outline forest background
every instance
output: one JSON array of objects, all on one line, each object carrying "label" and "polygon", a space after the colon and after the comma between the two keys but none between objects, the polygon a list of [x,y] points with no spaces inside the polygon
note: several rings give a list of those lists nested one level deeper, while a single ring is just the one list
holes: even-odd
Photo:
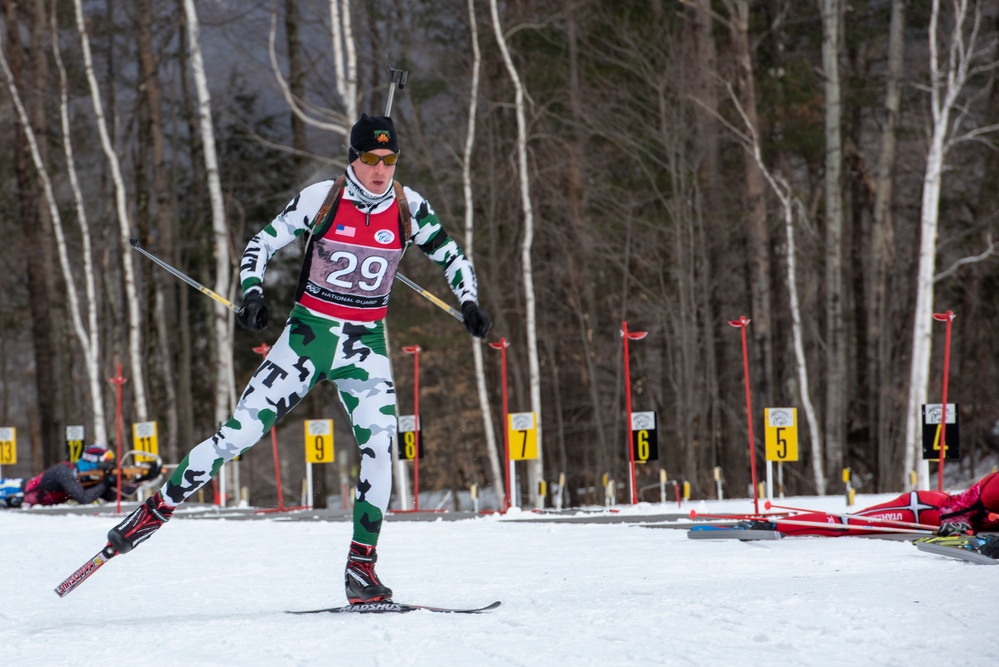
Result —
[{"label": "forest background", "polygon": [[[228,417],[237,393],[261,360],[254,348],[277,337],[290,306],[303,247],[288,247],[272,261],[265,287],[272,323],[259,335],[235,328],[230,313],[130,250],[128,238],[238,304],[238,259],[246,242],[308,184],[339,174],[346,164],[345,133],[359,112],[382,113],[389,93],[389,66],[409,70],[409,80],[392,107],[403,150],[396,178],[425,195],[477,266],[481,304],[496,322],[489,342],[506,341],[509,411],[539,413],[543,457],[526,468],[519,494],[530,502],[541,479],[565,478],[565,503],[603,502],[603,479],[627,483],[629,467],[621,325],[649,334],[629,347],[633,410],[657,412],[660,460],[637,466],[641,499],[658,500],[659,470],[691,483],[694,498],[714,493],[717,466],[730,495],[743,495],[751,479],[741,330],[728,324],[744,317],[758,465],[762,462],[763,408],[798,407],[802,460],[783,466],[788,493],[840,493],[844,466],[856,488],[878,493],[926,483],[932,468],[920,464],[920,404],[941,402],[944,353],[949,353],[949,400],[959,405],[963,470],[999,451],[999,357],[991,342],[999,275],[993,244],[999,213],[997,4],[964,0],[673,0],[364,0],[88,0],[1,0],[5,93],[0,100],[0,234],[0,426],[16,426],[21,456],[3,476],[28,476],[65,457],[65,426],[86,424],[88,441],[116,442],[114,375],[121,364],[126,450],[131,422],[156,420],[163,459],[172,464]],[[419,407],[426,453],[420,465],[420,490],[500,487],[502,357],[432,304],[399,285],[388,318],[401,415],[413,412],[413,359],[401,347],[420,345]],[[317,467],[317,505],[348,486],[358,455],[332,385],[314,390],[278,428],[285,492],[294,495],[303,476],[303,419],[334,418],[338,465]],[[274,503],[276,491],[270,447],[263,443],[243,457],[241,478],[255,504]],[[440,297],[451,297],[437,268],[413,251],[401,271]],[[953,312],[951,348],[932,314]]]}]

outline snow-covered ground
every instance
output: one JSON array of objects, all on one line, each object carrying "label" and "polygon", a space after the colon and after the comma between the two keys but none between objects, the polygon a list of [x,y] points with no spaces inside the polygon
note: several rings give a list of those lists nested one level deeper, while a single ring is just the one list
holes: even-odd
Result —
[{"label": "snow-covered ground", "polygon": [[[923,554],[908,542],[877,539],[800,537],[764,542],[689,540],[684,530],[642,527],[641,520],[677,510],[675,505],[642,505],[612,515],[636,520],[629,523],[578,523],[522,512],[452,521],[409,521],[389,516],[382,534],[378,572],[398,600],[442,606],[478,606],[501,599],[500,609],[483,615],[406,614],[293,616],[283,611],[345,604],[342,577],[350,526],[346,521],[290,521],[274,515],[260,520],[196,520],[181,514],[133,553],[115,558],[63,600],[52,589],[104,545],[104,533],[118,521],[112,516],[55,515],[42,511],[0,511],[0,538],[5,549],[0,578],[0,665],[383,665],[387,666],[648,665],[889,665],[992,664],[999,656],[995,635],[999,616],[994,600],[999,569]],[[684,512],[750,511],[752,500],[684,504]],[[786,504],[845,512],[841,497],[787,499]],[[890,496],[859,496],[855,510]]]}]

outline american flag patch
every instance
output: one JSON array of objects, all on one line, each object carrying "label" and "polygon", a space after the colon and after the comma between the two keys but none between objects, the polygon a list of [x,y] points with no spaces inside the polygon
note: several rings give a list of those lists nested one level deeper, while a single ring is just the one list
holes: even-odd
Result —
[{"label": "american flag patch", "polygon": [[349,237],[354,237],[355,233],[355,228],[346,226],[342,224],[338,224],[336,227],[335,234],[343,235]]}]

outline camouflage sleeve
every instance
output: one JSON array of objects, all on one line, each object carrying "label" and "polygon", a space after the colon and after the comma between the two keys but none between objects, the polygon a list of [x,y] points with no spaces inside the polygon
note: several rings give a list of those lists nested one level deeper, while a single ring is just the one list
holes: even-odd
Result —
[{"label": "camouflage sleeve", "polygon": [[279,215],[249,241],[242,256],[240,266],[240,280],[244,296],[251,291],[262,289],[267,263],[276,252],[309,231],[314,219],[334,181],[324,181],[307,187],[294,198]]},{"label": "camouflage sleeve", "polygon": [[421,195],[410,188],[404,187],[411,215],[410,241],[414,243],[434,262],[443,269],[448,284],[460,303],[471,301],[477,303],[477,282],[472,264],[457,244],[444,229],[440,221],[430,204]]}]

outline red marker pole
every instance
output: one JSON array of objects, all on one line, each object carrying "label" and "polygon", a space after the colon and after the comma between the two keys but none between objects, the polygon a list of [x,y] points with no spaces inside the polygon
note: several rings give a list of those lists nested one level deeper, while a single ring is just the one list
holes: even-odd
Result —
[{"label": "red marker pole", "polygon": [[750,455],[754,503],[754,512],[759,514],[758,492],[753,425],[750,391],[750,385],[746,330],[751,320],[741,315],[738,320],[729,321],[730,326],[741,328],[742,350],[744,365],[745,387]]},{"label": "red marker pole", "polygon": [[506,349],[510,346],[504,336],[498,343],[489,343],[490,347],[501,351],[502,397],[502,416],[504,451],[504,463],[505,495],[502,506],[502,512],[509,511],[511,499],[509,441],[508,422],[507,364],[507,358]]},{"label": "red marker pole", "polygon": [[419,354],[421,350],[419,345],[412,346],[404,346],[402,351],[414,355],[414,468],[414,511],[419,511],[419,465],[420,443],[420,429],[419,406],[418,395],[419,397]]},{"label": "red marker pole", "polygon": [[[283,496],[283,490],[280,467],[278,447],[276,432],[276,424],[271,429],[272,448],[274,463],[278,504],[277,511],[284,511]],[[265,341],[260,346],[252,348],[252,351],[260,355],[265,358],[271,348]]]},{"label": "red marker pole", "polygon": [[116,386],[116,414],[117,436],[117,504],[116,513],[121,514],[121,470],[122,448],[122,385],[128,380],[121,375],[121,363],[117,364],[117,371],[116,376],[107,380]]},{"label": "red marker pole", "polygon": [[625,384],[627,417],[626,432],[627,447],[629,455],[630,480],[630,492],[631,504],[637,504],[635,465],[634,452],[631,441],[632,423],[632,410],[629,349],[628,340],[640,340],[647,336],[647,332],[641,331],[628,332],[627,321],[622,321],[621,333],[623,342],[624,372],[624,380]]},{"label": "red marker pole", "polygon": [[946,322],[945,347],[942,387],[942,415],[940,433],[938,470],[938,491],[943,491],[943,483],[945,459],[948,388],[949,365],[952,322],[955,316],[949,309],[946,313],[934,313],[932,316],[934,320]]}]

